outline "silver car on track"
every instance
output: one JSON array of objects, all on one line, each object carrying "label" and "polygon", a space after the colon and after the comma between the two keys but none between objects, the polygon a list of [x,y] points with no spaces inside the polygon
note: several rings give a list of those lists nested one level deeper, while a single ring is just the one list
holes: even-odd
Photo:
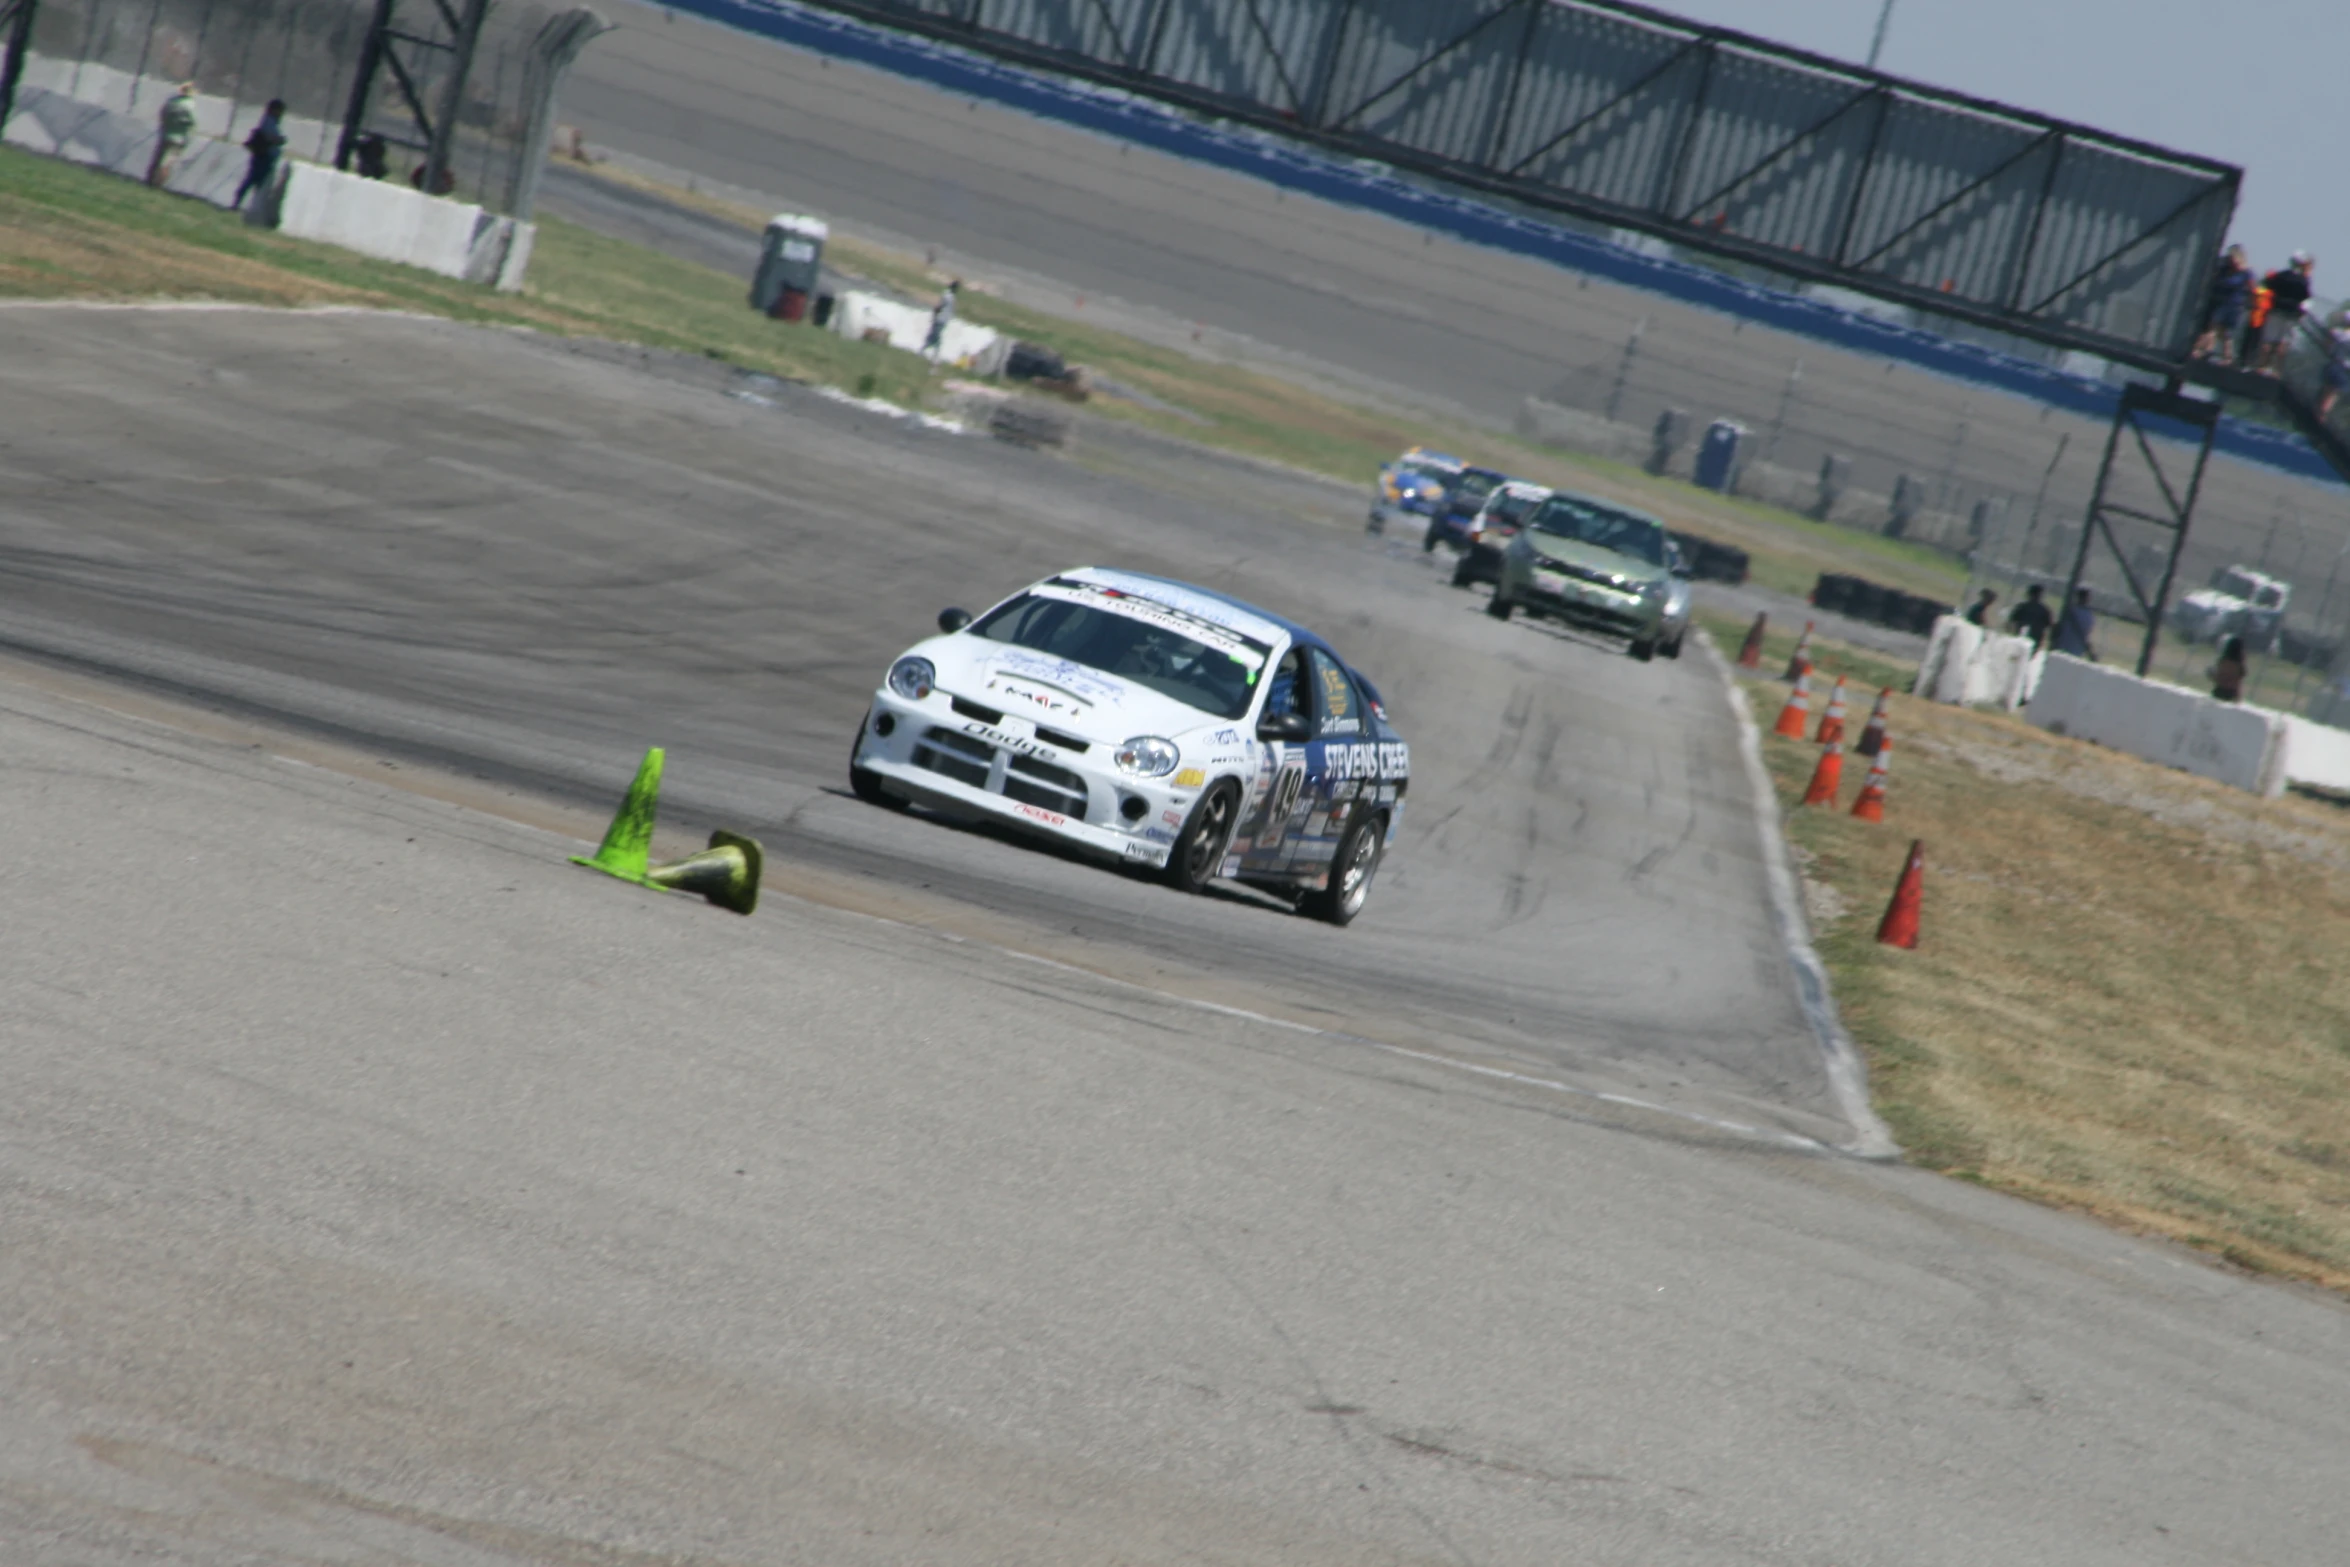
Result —
[{"label": "silver car on track", "polygon": [[1518,610],[1627,639],[1629,655],[1640,661],[1651,660],[1667,638],[1665,615],[1674,584],[1665,527],[1654,516],[1573,492],[1557,492],[1536,508],[1503,554],[1500,575],[1487,612],[1505,621]]}]

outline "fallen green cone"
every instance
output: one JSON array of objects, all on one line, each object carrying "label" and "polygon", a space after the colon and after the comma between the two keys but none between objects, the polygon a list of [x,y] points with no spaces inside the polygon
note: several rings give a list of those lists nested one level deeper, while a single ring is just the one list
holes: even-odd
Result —
[{"label": "fallen green cone", "polygon": [[649,749],[595,856],[573,858],[573,862],[622,880],[658,889],[697,893],[715,905],[746,916],[755,910],[763,866],[763,849],[754,839],[722,830],[711,833],[708,849],[673,864],[654,866],[649,863],[665,754],[661,747]]}]

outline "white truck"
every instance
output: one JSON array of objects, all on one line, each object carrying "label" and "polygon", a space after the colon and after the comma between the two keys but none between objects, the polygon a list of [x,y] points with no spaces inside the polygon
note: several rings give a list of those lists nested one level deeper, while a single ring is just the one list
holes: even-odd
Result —
[{"label": "white truck", "polygon": [[2238,564],[2215,571],[2210,587],[2186,595],[2168,617],[2172,629],[2188,641],[2216,641],[2229,636],[2242,636],[2250,649],[2273,650],[2290,599],[2291,584]]}]

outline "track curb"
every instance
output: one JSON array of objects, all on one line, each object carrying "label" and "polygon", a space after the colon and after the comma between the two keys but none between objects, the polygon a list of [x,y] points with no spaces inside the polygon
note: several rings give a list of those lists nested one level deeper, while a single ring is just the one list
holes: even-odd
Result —
[{"label": "track curb", "polygon": [[1776,793],[1763,761],[1759,726],[1727,660],[1702,626],[1691,630],[1719,677],[1727,704],[1738,727],[1740,751],[1752,787],[1755,818],[1776,926],[1787,954],[1797,1000],[1819,1044],[1832,1093],[1854,1136],[1853,1142],[1837,1151],[1872,1162],[1899,1162],[1901,1149],[1869,1101],[1866,1063],[1840,1020],[1826,970],[1812,943],[1790,847],[1785,836]]}]

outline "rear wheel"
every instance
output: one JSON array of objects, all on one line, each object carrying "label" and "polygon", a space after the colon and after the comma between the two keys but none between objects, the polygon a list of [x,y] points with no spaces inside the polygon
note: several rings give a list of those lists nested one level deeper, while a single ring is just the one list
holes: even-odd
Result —
[{"label": "rear wheel", "polygon": [[1366,904],[1383,849],[1383,823],[1379,817],[1367,814],[1357,817],[1341,840],[1326,888],[1308,893],[1301,903],[1303,911],[1341,927],[1350,924]]},{"label": "rear wheel", "polygon": [[1431,517],[1423,536],[1423,553],[1433,553],[1440,539],[1440,531],[1436,519]]},{"label": "rear wheel", "polygon": [[1237,821],[1238,792],[1229,782],[1217,785],[1199,801],[1173,847],[1165,872],[1167,883],[1183,892],[1202,892],[1219,873]]},{"label": "rear wheel", "polygon": [[853,792],[862,802],[900,811],[908,809],[910,802],[887,793],[878,774],[858,765],[856,758],[861,748],[865,730],[861,724],[858,736],[852,747],[849,775]]}]

